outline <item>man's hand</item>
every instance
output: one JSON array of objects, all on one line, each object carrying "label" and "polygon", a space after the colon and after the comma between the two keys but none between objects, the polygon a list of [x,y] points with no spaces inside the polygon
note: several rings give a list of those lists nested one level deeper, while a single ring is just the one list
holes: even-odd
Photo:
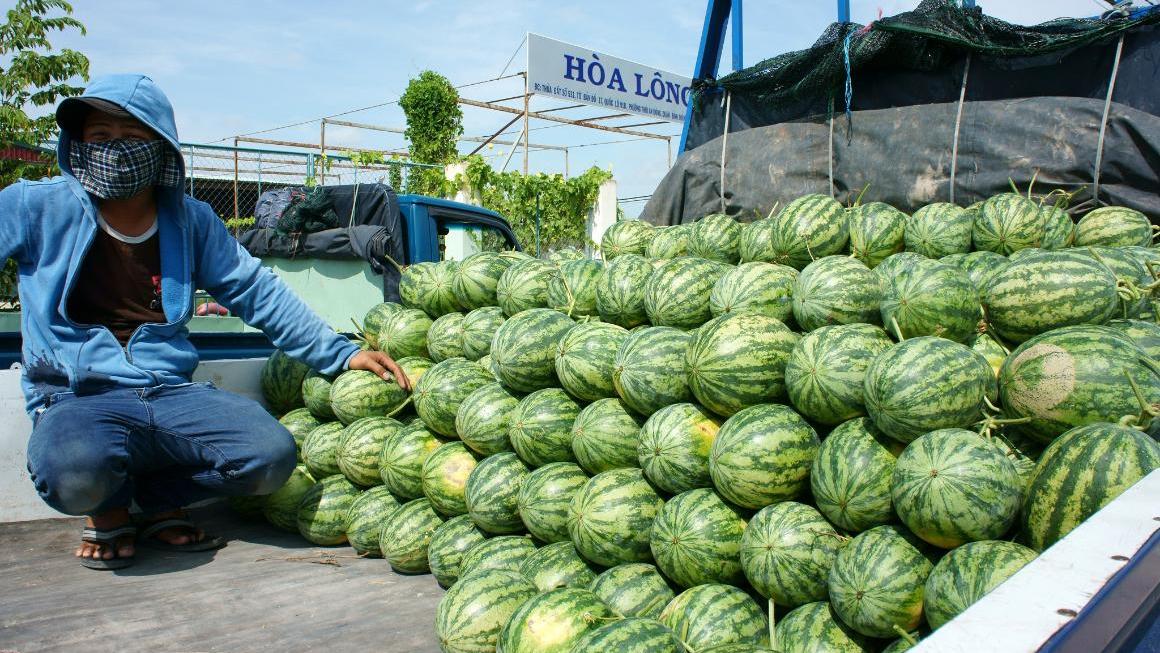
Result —
[{"label": "man's hand", "polygon": [[390,356],[378,351],[361,351],[349,360],[349,369],[370,371],[387,381],[394,380],[403,389],[409,391],[413,388],[405,373]]}]

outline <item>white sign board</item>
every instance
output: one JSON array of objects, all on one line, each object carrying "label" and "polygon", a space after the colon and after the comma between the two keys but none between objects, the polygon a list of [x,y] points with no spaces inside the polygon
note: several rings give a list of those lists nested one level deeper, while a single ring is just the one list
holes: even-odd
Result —
[{"label": "white sign board", "polygon": [[690,78],[661,70],[534,34],[528,34],[528,83],[530,92],[667,121],[683,122],[690,99]]}]

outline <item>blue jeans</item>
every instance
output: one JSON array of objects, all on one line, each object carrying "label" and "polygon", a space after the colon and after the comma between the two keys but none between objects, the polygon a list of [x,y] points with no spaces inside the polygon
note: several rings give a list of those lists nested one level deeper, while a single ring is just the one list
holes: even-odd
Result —
[{"label": "blue jeans", "polygon": [[116,508],[128,508],[134,500],[146,513],[173,510],[210,497],[267,494],[281,487],[295,467],[295,444],[289,432],[256,402],[202,383],[115,390],[92,395],[54,394],[47,407],[37,415],[28,447],[28,468],[39,495],[55,510],[72,515],[94,515]]}]

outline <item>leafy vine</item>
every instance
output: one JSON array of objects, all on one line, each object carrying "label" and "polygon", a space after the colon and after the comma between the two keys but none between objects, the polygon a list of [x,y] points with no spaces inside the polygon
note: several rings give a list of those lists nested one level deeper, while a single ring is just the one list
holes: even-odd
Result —
[{"label": "leafy vine", "polygon": [[[407,126],[404,135],[409,142],[411,159],[416,162],[443,165],[455,162],[458,158],[457,142],[463,132],[462,113],[458,101],[458,92],[445,77],[427,69],[411,81],[398,102],[406,117]],[[446,178],[442,169],[415,169],[407,177],[406,192],[442,197],[449,194],[451,184]]]}]

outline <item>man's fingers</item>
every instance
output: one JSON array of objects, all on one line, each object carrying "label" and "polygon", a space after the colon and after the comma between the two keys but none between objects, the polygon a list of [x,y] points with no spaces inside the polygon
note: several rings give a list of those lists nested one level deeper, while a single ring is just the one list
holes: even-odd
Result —
[{"label": "man's fingers", "polygon": [[409,391],[412,389],[410,381],[405,372],[399,367],[395,361],[388,356],[383,355],[383,363],[393,376],[400,387]]}]

